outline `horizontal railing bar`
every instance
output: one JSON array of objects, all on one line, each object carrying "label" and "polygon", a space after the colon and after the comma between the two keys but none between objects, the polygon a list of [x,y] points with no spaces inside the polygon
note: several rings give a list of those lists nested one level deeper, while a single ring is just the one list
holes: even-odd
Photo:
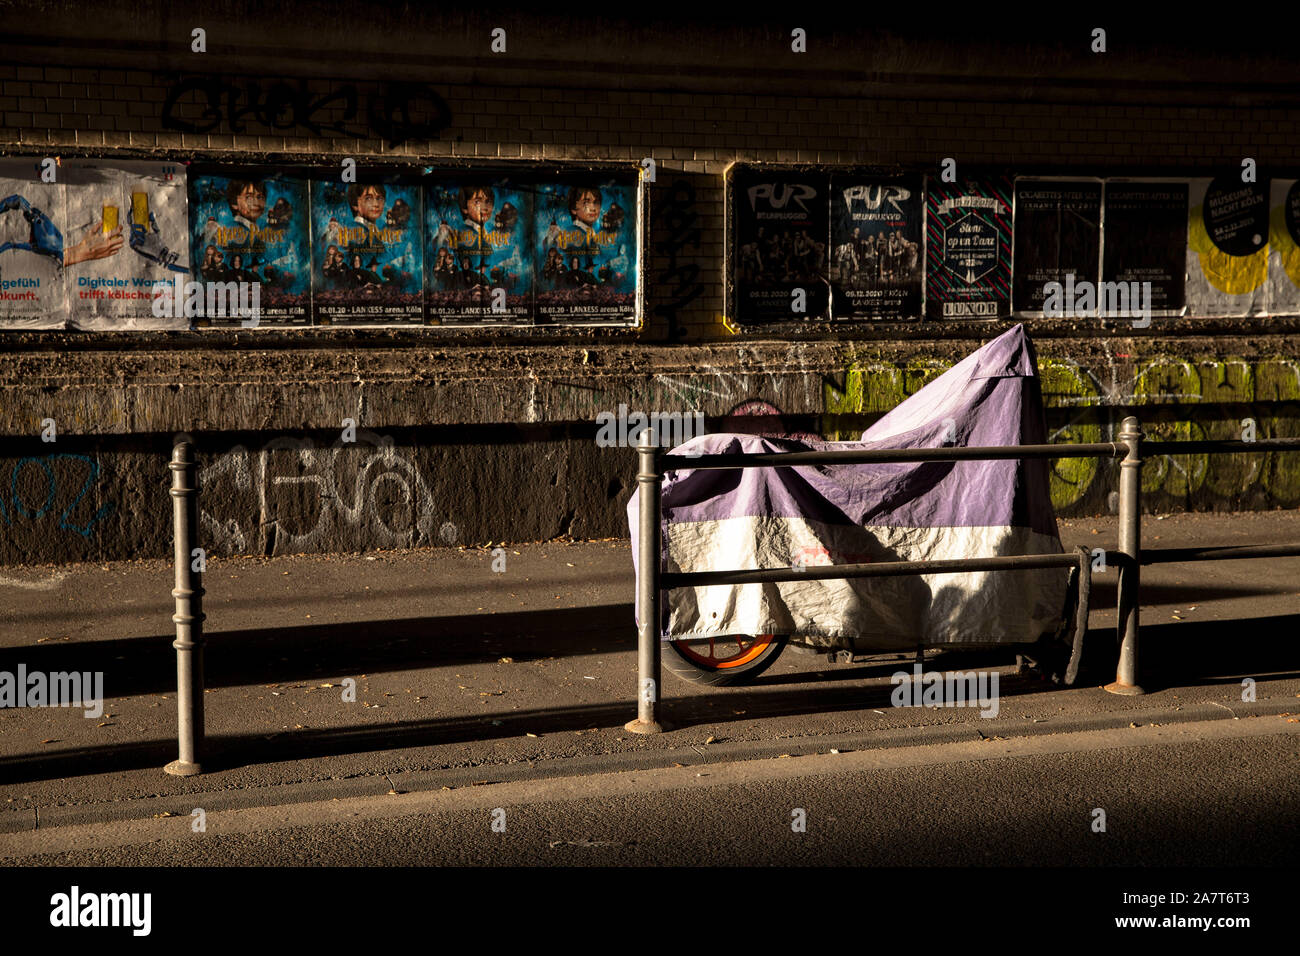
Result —
[{"label": "horizontal railing bar", "polygon": [[691,456],[676,454],[664,454],[659,461],[664,470],[690,470],[872,463],[896,463],[968,460],[1045,459],[1103,457],[1118,458],[1127,454],[1127,444],[1123,442],[1105,443],[970,447],[956,447],[838,451],[740,453]]},{"label": "horizontal railing bar", "polygon": [[1144,565],[1216,560],[1229,560],[1274,557],[1300,557],[1300,544],[1284,544],[1280,545],[1257,545],[1164,549],[1143,549],[1140,562]]},{"label": "horizontal railing bar", "polygon": [[1049,555],[1022,555],[946,560],[810,566],[797,570],[790,568],[693,572],[666,572],[661,575],[661,587],[666,590],[684,587],[760,583],[780,583],[796,581],[935,574],[965,571],[1028,570],[1077,566],[1080,559],[1078,552]]},{"label": "horizontal railing bar", "polygon": [[1144,457],[1159,455],[1243,453],[1273,451],[1300,451],[1300,438],[1281,438],[1279,439],[1261,439],[1250,442],[1234,440],[1164,441],[1143,441],[1140,449]]}]

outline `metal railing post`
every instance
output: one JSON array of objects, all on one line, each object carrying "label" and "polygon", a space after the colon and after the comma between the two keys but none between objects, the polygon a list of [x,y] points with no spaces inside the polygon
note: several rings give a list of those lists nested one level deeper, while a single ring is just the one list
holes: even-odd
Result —
[{"label": "metal railing post", "polygon": [[203,564],[191,553],[198,536],[197,477],[192,444],[180,441],[174,447],[171,461],[174,538],[175,586],[172,592],[175,602],[175,612],[171,620],[176,624],[177,678],[178,729],[179,758],[164,767],[167,773],[180,776],[191,776],[202,772],[200,762],[204,739],[203,623],[201,573],[196,567]]},{"label": "metal railing post", "polygon": [[1141,448],[1142,434],[1138,418],[1129,416],[1123,420],[1118,438],[1128,445],[1128,451],[1121,463],[1119,502],[1118,550],[1127,557],[1119,569],[1117,600],[1117,637],[1119,644],[1119,658],[1115,682],[1104,686],[1108,692],[1124,695],[1137,695],[1145,693],[1137,681],[1140,608],[1141,519]]},{"label": "metal railing post", "polygon": [[638,461],[639,529],[637,573],[638,637],[638,718],[625,724],[625,729],[635,733],[650,734],[662,732],[667,727],[657,720],[657,710],[661,673],[660,625],[663,607],[663,595],[660,578],[662,573],[661,492],[660,451],[654,443],[653,429],[644,429],[637,442]]}]

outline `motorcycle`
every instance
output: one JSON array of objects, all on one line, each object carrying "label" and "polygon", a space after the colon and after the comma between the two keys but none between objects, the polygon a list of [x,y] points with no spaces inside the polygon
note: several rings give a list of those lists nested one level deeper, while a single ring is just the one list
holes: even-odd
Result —
[{"label": "motorcycle", "polygon": [[[1064,553],[1051,503],[1047,460],[1012,459],[725,469],[678,469],[665,473],[661,498],[665,571],[684,572]],[[789,644],[839,657],[922,652],[932,647],[1006,648],[1059,681],[1072,683],[1080,658],[1080,614],[1086,619],[1086,582],[1076,569],[1051,568],[675,588],[669,591],[660,631],[668,646],[662,658],[666,669],[689,682],[716,686],[748,684],[773,664]],[[1047,444],[1046,427],[1033,344],[1020,324],[978,349],[894,408],[853,442],[829,442],[732,433],[700,435],[671,450],[675,455]],[[627,510],[636,554],[637,495]]]}]

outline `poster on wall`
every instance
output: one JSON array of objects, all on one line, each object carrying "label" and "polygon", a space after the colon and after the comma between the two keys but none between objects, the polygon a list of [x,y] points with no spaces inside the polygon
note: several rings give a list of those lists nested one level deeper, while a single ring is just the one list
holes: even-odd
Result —
[{"label": "poster on wall", "polygon": [[465,177],[428,184],[425,189],[425,289],[429,320],[439,324],[532,324],[533,279],[531,230],[533,209],[531,189],[508,178]]},{"label": "poster on wall", "polygon": [[933,319],[993,318],[1010,314],[1012,215],[1012,181],[1001,177],[946,183],[936,177],[927,177],[926,206],[926,316]]},{"label": "poster on wall", "polygon": [[732,186],[736,240],[734,245],[736,321],[749,324],[829,319],[828,281],[830,258],[830,179],[824,173],[745,169],[734,172]]},{"label": "poster on wall", "polygon": [[[310,323],[310,285],[309,206],[306,180],[283,176],[264,169],[245,169],[189,173],[190,255],[192,278],[209,289],[238,282],[240,303],[251,303],[255,286],[259,326],[305,325]],[[248,321],[233,308],[207,304],[206,296],[202,313],[191,318],[195,327],[228,327]]]},{"label": "poster on wall", "polygon": [[831,314],[835,320],[895,320],[921,317],[922,182],[920,178],[866,178],[836,175],[831,179],[831,258],[829,271],[832,293]]},{"label": "poster on wall", "polygon": [[635,177],[591,174],[592,176],[540,182],[535,186],[533,227],[535,290],[535,320],[537,324],[636,323],[637,256],[637,182]]},{"label": "poster on wall", "polygon": [[1186,181],[1156,180],[1107,180],[1104,185],[1104,240],[1102,282],[1149,283],[1150,299],[1145,305],[1154,315],[1177,315],[1183,312],[1185,304],[1188,187]]},{"label": "poster on wall", "polygon": [[64,271],[77,276],[88,262],[118,253],[124,242],[119,228],[104,230],[103,225],[79,232],[70,228],[66,216],[63,186],[57,183],[58,169],[53,169],[56,183],[43,182],[40,158],[0,159],[0,328],[62,328],[68,311]]},{"label": "poster on wall", "polygon": [[1102,182],[1095,179],[1045,179],[1022,177],[1015,182],[1012,308],[1017,313],[1043,313],[1048,283],[1059,283],[1064,287],[1074,288],[1079,282],[1098,283],[1100,274]]},{"label": "poster on wall", "polygon": [[423,189],[415,183],[370,181],[350,184],[312,180],[311,216],[313,244],[313,302],[316,324],[361,325],[418,324],[424,321],[423,237]]},{"label": "poster on wall", "polygon": [[191,322],[185,311],[185,284],[191,279],[186,167],[177,163],[93,160],[70,160],[63,165],[67,215],[75,230],[95,232],[104,237],[120,237],[122,241],[111,254],[87,261],[65,277],[71,309],[70,318],[74,327],[97,330],[187,328]]},{"label": "poster on wall", "polygon": [[1270,228],[1268,277],[1266,289],[1266,301],[1268,312],[1274,315],[1300,315],[1300,180],[1274,180],[1270,183]]},{"label": "poster on wall", "polygon": [[1194,179],[1189,184],[1188,235],[1186,255],[1186,313],[1195,316],[1247,316],[1267,312],[1269,255],[1270,186],[1267,179],[1244,184],[1239,170],[1215,179]]}]

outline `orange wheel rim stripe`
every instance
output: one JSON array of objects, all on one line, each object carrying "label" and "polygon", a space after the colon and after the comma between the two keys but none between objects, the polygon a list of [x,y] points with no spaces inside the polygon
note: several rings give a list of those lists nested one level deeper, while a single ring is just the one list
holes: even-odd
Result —
[{"label": "orange wheel rim stripe", "polygon": [[741,650],[735,655],[725,658],[714,657],[714,639],[709,637],[709,655],[703,655],[691,648],[690,642],[682,641],[673,642],[678,651],[693,663],[705,669],[725,669],[737,667],[750,662],[763,653],[773,643],[774,635],[768,634],[755,637],[752,644],[746,646],[739,637],[732,636],[732,640],[740,646]]}]

